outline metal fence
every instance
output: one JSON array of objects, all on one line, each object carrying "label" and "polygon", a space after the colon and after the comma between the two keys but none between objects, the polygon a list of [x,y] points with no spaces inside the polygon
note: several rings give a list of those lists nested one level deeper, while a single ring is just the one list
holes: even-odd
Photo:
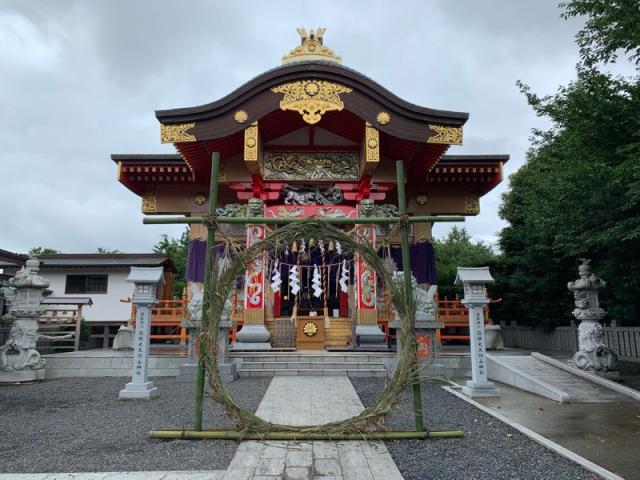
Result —
[{"label": "metal fence", "polygon": [[[503,338],[506,347],[532,350],[553,355],[570,356],[578,350],[578,326],[557,327],[553,332],[548,332],[538,329],[515,325],[502,325]],[[640,362],[640,327],[628,327],[610,326],[604,327],[605,335],[605,344],[619,355],[620,360],[631,362]]]}]

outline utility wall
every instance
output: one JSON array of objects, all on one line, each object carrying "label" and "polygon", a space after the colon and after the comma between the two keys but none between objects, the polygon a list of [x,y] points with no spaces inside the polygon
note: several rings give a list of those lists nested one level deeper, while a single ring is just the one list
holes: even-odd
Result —
[{"label": "utility wall", "polygon": [[[50,281],[49,289],[53,290],[52,297],[91,297],[94,306],[83,306],[83,316],[86,321],[121,321],[126,322],[131,316],[131,303],[124,303],[119,300],[131,297],[133,290],[132,284],[125,282],[129,272],[129,267],[125,268],[97,269],[87,268],[53,269],[41,268],[40,275]],[[66,276],[70,274],[80,274],[85,275],[100,274],[108,274],[107,293],[65,294]]]}]

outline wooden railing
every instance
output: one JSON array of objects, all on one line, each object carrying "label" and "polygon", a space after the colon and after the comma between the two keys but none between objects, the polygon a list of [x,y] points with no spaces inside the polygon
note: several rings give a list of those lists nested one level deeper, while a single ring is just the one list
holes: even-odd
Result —
[{"label": "wooden railing", "polygon": [[[438,300],[438,320],[444,323],[444,329],[437,329],[436,336],[438,342],[453,340],[459,340],[468,342],[470,338],[469,333],[469,329],[468,310],[457,297],[455,300],[448,300],[445,296],[444,300]],[[484,321],[485,325],[490,322],[489,313],[489,306],[487,305],[483,308],[484,314]]]},{"label": "wooden railing", "polygon": [[[160,300],[158,304],[152,309],[151,318],[151,333],[150,338],[153,340],[179,340],[181,344],[186,343],[188,335],[187,329],[180,324],[188,317],[187,303],[186,296],[181,299],[177,300]],[[136,312],[135,305],[132,305],[132,311],[130,323],[135,327],[135,316]]]}]

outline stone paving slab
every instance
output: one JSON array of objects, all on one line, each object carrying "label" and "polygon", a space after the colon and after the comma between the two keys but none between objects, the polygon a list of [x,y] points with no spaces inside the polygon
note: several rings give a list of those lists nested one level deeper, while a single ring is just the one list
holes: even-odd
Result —
[{"label": "stone paving slab", "polygon": [[[222,480],[403,480],[401,475],[383,442],[349,441],[342,442],[324,441],[305,442],[301,441],[246,441],[241,443]],[[347,377],[274,377],[256,413],[260,417],[270,421],[290,425],[320,424],[349,418],[361,412],[364,408],[358,395]]]},{"label": "stone paving slab", "polygon": [[158,471],[136,472],[89,472],[67,473],[16,474],[0,474],[0,480],[121,480],[221,480],[225,474],[225,470],[217,470],[213,471]]}]

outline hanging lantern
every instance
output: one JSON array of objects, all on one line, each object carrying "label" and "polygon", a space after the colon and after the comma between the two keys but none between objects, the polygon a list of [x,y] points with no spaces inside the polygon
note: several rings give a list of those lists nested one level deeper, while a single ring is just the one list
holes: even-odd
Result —
[{"label": "hanging lantern", "polygon": [[298,252],[298,248],[297,243],[294,239],[292,246],[292,247],[291,251],[295,253]]}]

